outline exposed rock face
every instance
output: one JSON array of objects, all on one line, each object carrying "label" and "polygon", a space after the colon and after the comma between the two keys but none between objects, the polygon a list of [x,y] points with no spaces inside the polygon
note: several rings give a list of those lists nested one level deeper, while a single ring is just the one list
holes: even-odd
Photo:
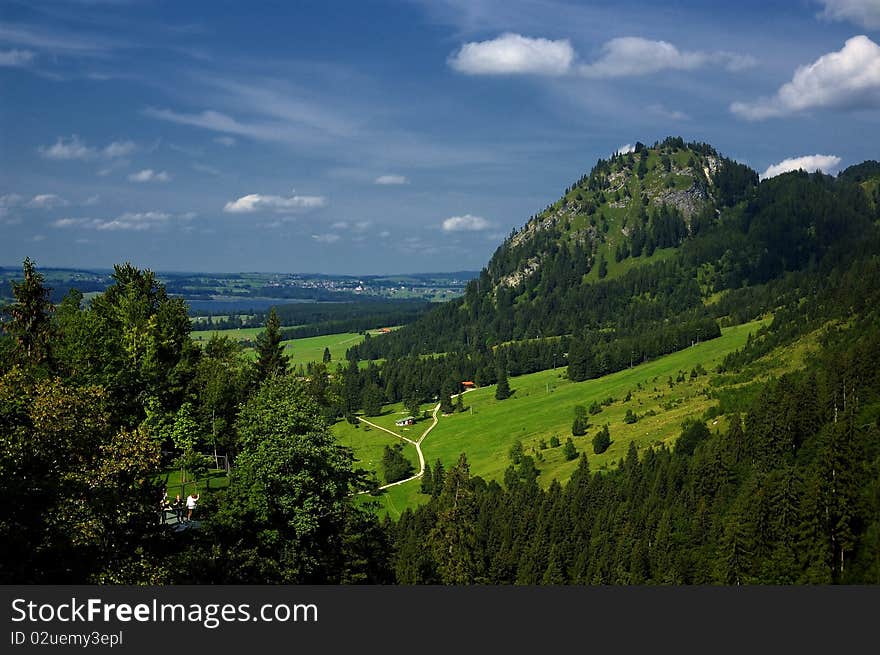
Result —
[{"label": "exposed rock face", "polygon": [[540,268],[540,260],[536,257],[530,258],[525,266],[511,274],[504,277],[498,282],[500,286],[511,288],[518,286],[523,281],[535,273]]}]

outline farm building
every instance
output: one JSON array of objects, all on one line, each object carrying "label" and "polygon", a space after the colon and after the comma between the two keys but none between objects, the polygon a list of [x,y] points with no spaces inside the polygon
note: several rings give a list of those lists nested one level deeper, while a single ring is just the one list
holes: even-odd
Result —
[{"label": "farm building", "polygon": [[465,389],[472,389],[476,387],[475,383],[472,381],[462,381],[461,386]]},{"label": "farm building", "polygon": [[397,420],[394,424],[399,427],[406,426],[410,426],[414,424],[415,418],[411,416],[405,418]]}]

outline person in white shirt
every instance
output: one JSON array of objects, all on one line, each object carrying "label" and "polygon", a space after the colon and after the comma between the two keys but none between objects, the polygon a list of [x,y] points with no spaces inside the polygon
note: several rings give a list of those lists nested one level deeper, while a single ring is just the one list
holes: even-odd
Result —
[{"label": "person in white shirt", "polygon": [[187,521],[191,520],[193,512],[199,499],[199,494],[193,493],[188,496],[186,501],[187,513]]}]

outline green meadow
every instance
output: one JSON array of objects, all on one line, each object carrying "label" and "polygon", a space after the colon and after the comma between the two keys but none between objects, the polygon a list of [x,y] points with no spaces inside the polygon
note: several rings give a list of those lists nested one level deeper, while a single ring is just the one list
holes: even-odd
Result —
[{"label": "green meadow", "polygon": [[[345,362],[345,351],[364,340],[364,335],[357,333],[338,333],[334,334],[283,341],[284,352],[289,358],[290,365],[294,367],[312,362],[318,362],[322,361],[324,349],[329,348],[331,355],[332,363]],[[245,355],[252,359],[256,358],[254,347],[256,343],[257,336],[265,328],[238,328],[234,329],[215,331],[197,331],[192,333],[192,338],[203,345],[215,334],[228,337],[236,341],[249,341],[253,345],[245,347]],[[371,335],[381,333],[377,331],[370,331]]]},{"label": "green meadow", "polygon": [[[447,468],[455,463],[461,453],[466,453],[472,475],[501,481],[509,462],[508,452],[515,441],[521,441],[526,454],[534,457],[541,474],[538,482],[546,487],[554,479],[566,482],[577,465],[577,460],[566,461],[561,447],[550,447],[551,438],[557,436],[563,445],[570,436],[579,452],[587,452],[592,470],[610,470],[625,455],[632,441],[641,454],[646,448],[673,443],[686,419],[699,417],[717,402],[713,395],[719,387],[711,382],[715,369],[726,354],[742,347],[753,333],[770,320],[766,319],[723,329],[721,337],[601,378],[575,383],[566,379],[564,367],[509,379],[514,396],[504,401],[494,400],[495,386],[489,386],[466,393],[464,397],[466,412],[440,418],[440,422],[421,445],[426,461],[433,465],[439,458]],[[378,511],[396,518],[403,509],[427,501],[427,496],[419,493],[419,480],[389,489],[377,498],[363,497],[361,502],[378,501]],[[369,420],[411,438],[420,436],[428,422],[419,423],[405,432],[393,422],[404,414],[400,404],[387,406],[384,415]],[[594,401],[603,405],[600,414],[588,415],[590,424],[586,436],[572,437],[571,428],[576,404],[590,407]],[[773,353],[775,367],[763,366],[764,377],[789,369],[803,358],[801,347],[790,351]],[[612,442],[607,451],[599,455],[593,453],[592,438],[605,423],[609,425]],[[726,428],[720,419],[708,422],[711,430]],[[624,422],[628,408],[638,417],[635,423]],[[708,373],[691,378],[691,372],[699,365]],[[730,387],[748,382],[741,380],[728,380],[724,383]],[[358,435],[351,435],[350,445],[358,447]]]}]

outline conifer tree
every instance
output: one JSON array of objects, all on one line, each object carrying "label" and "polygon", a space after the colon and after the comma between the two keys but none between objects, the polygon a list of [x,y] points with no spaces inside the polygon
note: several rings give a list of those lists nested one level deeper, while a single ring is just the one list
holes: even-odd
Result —
[{"label": "conifer tree", "polygon": [[508,380],[506,369],[500,368],[498,372],[498,379],[495,397],[498,400],[504,400],[510,397],[511,391]]},{"label": "conifer tree", "polygon": [[27,257],[23,264],[23,282],[12,282],[12,291],[17,301],[3,311],[11,318],[3,327],[15,339],[15,352],[18,360],[23,364],[38,365],[47,362],[50,357],[50,343],[52,336],[51,316],[54,311],[54,307],[50,300],[51,289],[44,286],[44,276],[36,270],[35,263]]},{"label": "conifer tree", "polygon": [[280,327],[280,322],[274,307],[270,311],[266,323],[265,330],[258,335],[256,347],[258,357],[257,366],[258,380],[262,382],[271,377],[287,374],[288,358],[284,353],[284,348],[281,344],[282,338]]}]

